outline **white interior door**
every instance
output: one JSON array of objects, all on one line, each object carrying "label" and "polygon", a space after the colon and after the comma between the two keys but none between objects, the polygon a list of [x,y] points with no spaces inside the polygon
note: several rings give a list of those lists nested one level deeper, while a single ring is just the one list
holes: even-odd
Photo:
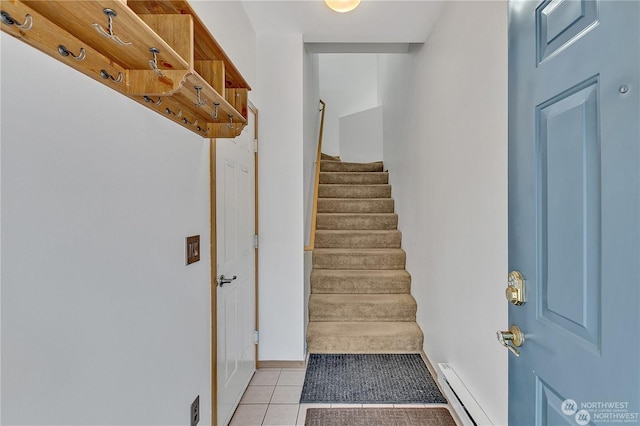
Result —
[{"label": "white interior door", "polygon": [[245,128],[241,135],[234,139],[217,139],[216,147],[217,270],[218,274],[217,301],[217,384],[218,424],[227,425],[255,370],[256,358],[254,338],[256,305],[255,296],[255,250],[254,246],[255,218],[255,169],[253,144],[255,132],[253,116],[249,114],[250,123]]}]

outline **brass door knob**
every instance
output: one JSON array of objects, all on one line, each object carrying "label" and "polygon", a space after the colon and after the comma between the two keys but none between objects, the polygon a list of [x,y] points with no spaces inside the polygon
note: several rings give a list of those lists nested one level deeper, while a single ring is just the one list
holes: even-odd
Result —
[{"label": "brass door knob", "polygon": [[[514,355],[518,356],[521,354],[517,348],[521,346],[524,342],[525,338],[520,328],[516,325],[511,325],[508,331],[497,331],[497,338],[499,342],[513,353]],[[512,345],[508,343],[511,341]]]}]

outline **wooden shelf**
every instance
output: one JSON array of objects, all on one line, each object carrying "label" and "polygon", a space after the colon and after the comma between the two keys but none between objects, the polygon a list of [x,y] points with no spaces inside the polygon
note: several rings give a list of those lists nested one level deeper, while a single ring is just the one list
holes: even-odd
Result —
[{"label": "wooden shelf", "polygon": [[[203,137],[236,137],[247,123],[247,98],[250,87],[186,1],[170,0],[94,0],[55,0],[51,1],[16,0],[2,3],[2,13],[10,18],[2,21],[2,30],[140,103]],[[30,25],[18,26],[21,22],[31,20]]]},{"label": "wooden shelf", "polygon": [[[158,60],[161,70],[189,70],[189,63],[177,54],[170,45],[157,34],[124,3],[118,0],[81,1],[65,0],[59,1],[23,0],[24,3],[62,29],[72,34],[126,69],[149,69],[148,61],[153,58],[149,50],[153,47],[159,49]],[[112,39],[102,36],[93,25],[95,24],[107,29],[108,18],[103,9],[113,9],[117,14],[113,19],[113,33],[124,42],[131,43],[126,45],[119,45]],[[39,24],[34,21],[34,26]]]},{"label": "wooden shelf", "polygon": [[181,0],[169,0],[165,1],[145,0],[128,0],[127,5],[135,12],[140,15],[149,14],[175,14],[179,15],[184,14],[192,16],[194,24],[194,35],[195,39],[194,48],[194,58],[196,61],[201,60],[220,60],[226,65],[225,76],[225,87],[234,88],[245,88],[251,91],[250,87],[212,35],[193,10],[187,1]]}]

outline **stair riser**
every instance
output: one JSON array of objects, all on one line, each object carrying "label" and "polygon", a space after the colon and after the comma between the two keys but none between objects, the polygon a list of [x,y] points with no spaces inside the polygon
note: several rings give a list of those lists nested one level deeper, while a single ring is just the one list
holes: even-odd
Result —
[{"label": "stair riser", "polygon": [[385,338],[373,339],[365,336],[352,338],[337,337],[317,340],[313,339],[308,339],[308,352],[321,354],[366,353],[402,353],[421,353],[423,345],[423,339],[400,336]]},{"label": "stair riser", "polygon": [[347,172],[343,173],[339,172],[320,172],[319,183],[322,184],[358,184],[363,185],[384,184],[388,184],[388,172],[367,172],[363,173],[353,172]]},{"label": "stair riser", "polygon": [[309,353],[415,353],[419,353],[423,350],[424,336],[416,336],[399,334],[395,336],[368,336],[364,335],[356,336],[343,335],[325,336],[318,338],[311,336],[307,340]]},{"label": "stair riser", "polygon": [[390,304],[383,307],[375,305],[363,304],[321,304],[315,303],[311,300],[309,306],[309,321],[324,322],[329,321],[333,322],[342,321],[362,322],[375,321],[390,322],[405,321],[416,321],[416,307],[409,305],[394,305]]},{"label": "stair riser", "polygon": [[411,278],[408,274],[404,274],[393,277],[381,275],[377,277],[373,277],[370,275],[355,276],[351,275],[325,274],[320,270],[316,270],[311,272],[311,290],[312,294],[406,294],[410,293]]},{"label": "stair riser", "polygon": [[422,351],[424,339],[422,332],[415,322],[340,322],[336,323],[326,322],[310,322],[308,328],[308,352],[313,353],[414,353]]},{"label": "stair riser", "polygon": [[364,164],[356,163],[333,162],[331,161],[321,161],[321,172],[383,172],[383,163],[362,163]]},{"label": "stair riser", "polygon": [[351,254],[337,253],[328,253],[316,254],[316,251],[313,256],[313,267],[320,269],[376,270],[401,270],[405,268],[405,262],[406,256],[404,252],[381,254],[367,254],[355,253]]},{"label": "stair riser", "polygon": [[378,198],[391,198],[391,185],[331,185],[321,184],[318,189],[318,198],[361,198],[365,199]]},{"label": "stair riser", "polygon": [[389,198],[371,199],[345,199],[323,198],[318,198],[318,213],[394,213],[394,200]]},{"label": "stair riser", "polygon": [[334,233],[330,231],[316,231],[315,248],[401,248],[401,236],[400,232],[392,231],[381,233],[353,232],[345,233]]},{"label": "stair riser", "polygon": [[393,230],[397,229],[398,217],[394,214],[383,214],[379,215],[371,214],[356,215],[324,214],[317,214],[316,230]]}]

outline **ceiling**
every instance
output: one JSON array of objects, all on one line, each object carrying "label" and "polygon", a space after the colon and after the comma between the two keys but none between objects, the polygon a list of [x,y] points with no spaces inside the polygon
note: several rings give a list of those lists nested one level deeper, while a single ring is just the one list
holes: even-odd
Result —
[{"label": "ceiling", "polygon": [[425,41],[439,14],[442,5],[441,1],[409,0],[411,1],[387,0],[363,0],[358,8],[349,13],[338,13],[329,9],[322,0],[293,0],[283,1],[261,0],[248,0],[242,2],[256,33],[291,33],[302,34],[308,49],[314,53],[396,52],[406,50],[410,43],[421,43]]}]

